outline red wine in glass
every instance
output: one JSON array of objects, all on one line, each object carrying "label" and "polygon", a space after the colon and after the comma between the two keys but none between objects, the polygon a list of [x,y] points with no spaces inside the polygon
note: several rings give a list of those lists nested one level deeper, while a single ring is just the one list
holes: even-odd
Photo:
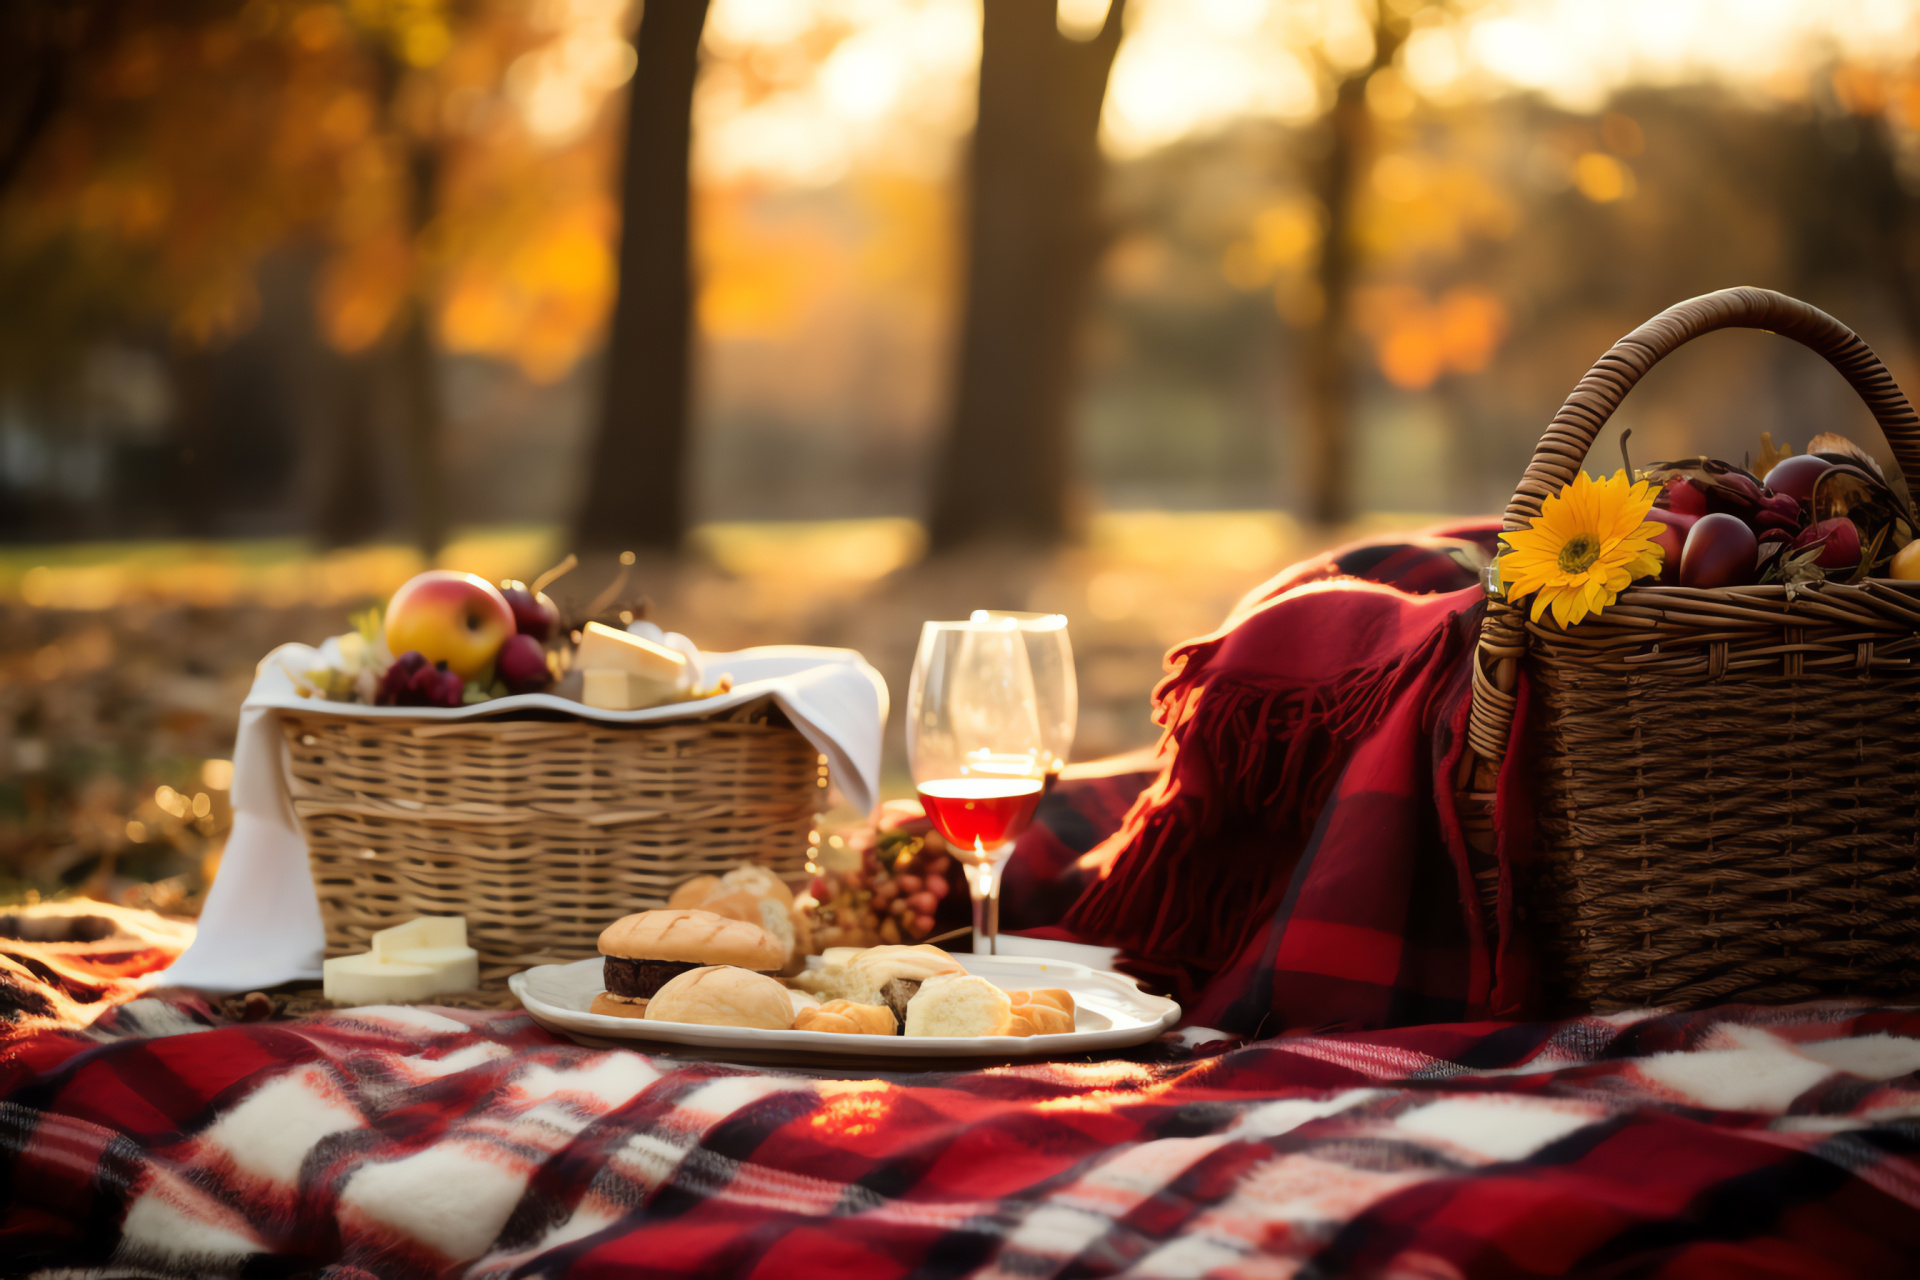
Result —
[{"label": "red wine in glass", "polygon": [[963,861],[970,855],[990,850],[1017,837],[1028,826],[1045,789],[1042,779],[948,778],[923,781],[917,789],[928,816]]}]

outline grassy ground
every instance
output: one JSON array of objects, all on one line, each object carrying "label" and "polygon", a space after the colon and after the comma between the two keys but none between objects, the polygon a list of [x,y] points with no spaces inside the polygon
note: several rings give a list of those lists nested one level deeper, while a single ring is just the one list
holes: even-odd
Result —
[{"label": "grassy ground", "polygon": [[[75,891],[190,913],[217,863],[229,816],[225,786],[237,714],[259,657],[286,640],[313,642],[346,629],[348,612],[381,600],[425,563],[410,547],[372,546],[322,554],[292,540],[210,544],[152,543],[0,548],[0,899]],[[1076,758],[1088,759],[1152,742],[1147,698],[1169,645],[1212,629],[1241,594],[1287,563],[1326,544],[1275,513],[1137,513],[1096,516],[1082,544],[1046,553],[995,551],[927,559],[919,526],[904,520],[703,526],[684,557],[641,561],[632,569],[656,620],[715,651],[771,642],[856,647],[883,672],[897,701],[888,734],[886,793],[908,792],[898,714],[920,622],[989,607],[1063,612],[1070,618],[1082,700]],[[521,526],[464,531],[437,561],[491,577],[532,577],[561,553],[558,530]],[[584,565],[557,586],[556,595],[585,598],[617,571],[612,561]],[[1381,515],[1345,534],[1416,526],[1426,518]]]}]

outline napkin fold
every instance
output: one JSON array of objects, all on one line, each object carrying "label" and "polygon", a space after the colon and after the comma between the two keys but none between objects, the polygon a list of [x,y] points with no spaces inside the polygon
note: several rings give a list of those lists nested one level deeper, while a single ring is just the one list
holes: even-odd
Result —
[{"label": "napkin fold", "polygon": [[[154,985],[190,986],[220,994],[256,990],[286,982],[321,978],[324,931],[308,865],[308,850],[287,790],[283,738],[276,719],[280,710],[325,710],[329,704],[300,696],[291,674],[321,665],[319,650],[289,643],[274,650],[258,665],[255,681],[242,708],[235,749],[232,793],[234,820],[218,874],[208,893],[194,943],[171,967],[153,977]],[[458,721],[535,710],[558,710],[583,718],[627,725],[699,718],[768,697],[828,761],[830,782],[846,804],[864,813],[873,807],[878,791],[882,732],[889,708],[888,688],[882,676],[853,650],[798,646],[768,646],[727,653],[700,654],[709,675],[732,675],[732,691],[717,697],[636,711],[605,711],[550,694],[516,695],[462,708],[351,706],[354,716]]]}]

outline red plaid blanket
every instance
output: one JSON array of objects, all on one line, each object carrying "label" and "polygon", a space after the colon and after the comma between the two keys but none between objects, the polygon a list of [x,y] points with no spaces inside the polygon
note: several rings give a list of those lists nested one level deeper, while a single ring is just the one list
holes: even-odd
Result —
[{"label": "red plaid blanket", "polygon": [[[1420,537],[1347,547],[1290,569],[1250,595],[1220,630],[1176,647],[1169,655],[1170,673],[1154,692],[1156,717],[1166,727],[1159,770],[1113,836],[1079,860],[1085,887],[1062,921],[1073,936],[1123,949],[1128,970],[1174,991],[1195,1023],[1249,1035],[1403,1025],[1522,1012],[1528,971],[1507,904],[1485,919],[1476,882],[1480,868],[1455,816],[1452,794],[1464,744],[1471,655],[1483,603],[1468,547],[1490,541],[1496,526],[1481,522]],[[1503,823],[1524,811],[1524,797],[1507,777],[1500,793]]]},{"label": "red plaid blanket", "polygon": [[1051,1063],[920,1074],[759,1069],[563,1043],[516,1014],[388,1007],[261,1023],[228,1023],[193,997],[136,999],[83,1030],[38,1031],[0,1044],[0,1270],[8,1274],[434,1276],[1333,1276],[1889,1276],[1914,1273],[1920,1253],[1920,1014],[1837,1004],[1273,1039],[1194,1057],[1167,1043],[1145,1060]]}]

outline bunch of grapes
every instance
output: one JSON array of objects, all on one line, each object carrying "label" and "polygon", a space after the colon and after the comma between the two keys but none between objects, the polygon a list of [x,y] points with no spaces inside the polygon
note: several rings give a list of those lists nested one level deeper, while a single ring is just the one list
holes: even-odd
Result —
[{"label": "bunch of grapes", "polygon": [[915,943],[935,934],[942,906],[952,892],[957,871],[940,836],[914,814],[892,813],[884,807],[878,825],[830,841],[819,853],[820,872],[811,884],[814,941],[817,948]]},{"label": "bunch of grapes", "polygon": [[381,705],[459,707],[463,704],[464,682],[460,676],[441,665],[429,663],[419,651],[409,651],[399,656],[386,670],[378,685],[377,702]]}]

